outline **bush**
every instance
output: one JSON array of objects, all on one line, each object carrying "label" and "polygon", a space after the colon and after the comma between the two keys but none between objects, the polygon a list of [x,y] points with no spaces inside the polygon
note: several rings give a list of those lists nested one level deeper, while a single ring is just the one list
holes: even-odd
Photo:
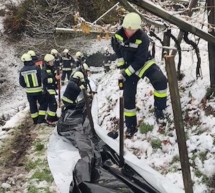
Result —
[{"label": "bush", "polygon": [[147,123],[142,123],[140,126],[140,133],[143,134],[147,133],[148,132],[153,130],[153,125],[145,124]]},{"label": "bush", "polygon": [[157,149],[161,148],[161,140],[159,139],[152,139],[151,141],[151,145],[153,149]]},{"label": "bush", "polygon": [[11,3],[12,4],[7,4],[6,6],[9,11],[9,13],[6,17],[3,22],[4,26],[5,33],[12,36],[12,37],[16,38],[18,37],[25,31],[27,22],[26,23],[26,19],[28,15],[28,10],[31,4],[32,4],[32,0],[27,0],[18,5],[17,7],[15,4]]}]

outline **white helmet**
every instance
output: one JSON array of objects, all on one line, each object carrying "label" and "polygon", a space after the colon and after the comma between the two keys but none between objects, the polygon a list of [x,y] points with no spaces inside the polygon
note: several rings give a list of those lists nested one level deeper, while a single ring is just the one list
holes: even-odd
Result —
[{"label": "white helmet", "polygon": [[83,73],[79,71],[76,71],[73,75],[72,77],[78,79],[82,82],[85,82]]},{"label": "white helmet", "polygon": [[28,53],[30,56],[36,56],[36,55],[35,51],[31,50],[29,50]]},{"label": "white helmet", "polygon": [[57,54],[58,54],[58,51],[56,49],[52,49],[51,52],[52,55]]},{"label": "white helmet", "polygon": [[85,63],[83,63],[83,66],[84,70],[89,71],[90,71],[90,70],[89,66]]},{"label": "white helmet", "polygon": [[65,54],[69,53],[69,50],[68,49],[64,49],[63,52]]},{"label": "white helmet", "polygon": [[24,53],[21,57],[21,61],[25,62],[30,61],[32,61],[32,58],[30,54],[26,53]]},{"label": "white helmet", "polygon": [[132,13],[129,13],[125,16],[123,21],[122,26],[127,29],[136,30],[141,28],[141,20],[140,16],[136,13],[134,12],[130,12]]},{"label": "white helmet", "polygon": [[44,58],[44,61],[48,62],[53,61],[55,60],[54,56],[51,54],[46,54]]},{"label": "white helmet", "polygon": [[77,58],[82,57],[83,57],[83,53],[79,51],[77,53],[76,51],[76,56]]}]

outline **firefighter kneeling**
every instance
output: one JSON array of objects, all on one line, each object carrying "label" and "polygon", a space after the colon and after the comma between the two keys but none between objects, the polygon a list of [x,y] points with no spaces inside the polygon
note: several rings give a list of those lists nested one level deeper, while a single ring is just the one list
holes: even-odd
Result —
[{"label": "firefighter kneeling", "polygon": [[68,109],[72,109],[77,108],[77,103],[76,101],[78,97],[81,92],[82,89],[85,89],[84,83],[85,84],[84,74],[80,71],[76,71],[72,76],[69,81],[65,91],[63,95],[62,100],[64,104],[63,111]]}]

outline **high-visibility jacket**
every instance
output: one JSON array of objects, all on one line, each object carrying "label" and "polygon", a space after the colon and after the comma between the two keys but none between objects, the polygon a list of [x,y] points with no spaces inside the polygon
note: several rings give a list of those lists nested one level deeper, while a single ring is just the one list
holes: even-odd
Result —
[{"label": "high-visibility jacket", "polygon": [[54,66],[51,66],[46,63],[45,64],[42,70],[42,79],[43,87],[44,91],[46,91],[51,95],[55,95],[56,93],[57,85],[57,81],[55,77]]},{"label": "high-visibility jacket", "polygon": [[29,62],[24,62],[24,67],[21,69],[19,78],[19,82],[22,87],[26,89],[26,93],[32,95],[34,95],[41,94],[42,90],[41,75],[41,69],[39,67],[35,66],[33,62],[31,61]]},{"label": "high-visibility jacket", "polygon": [[74,58],[71,56],[67,54],[67,55],[62,57],[62,70],[65,71],[71,71],[73,67],[73,65],[75,62]]},{"label": "high-visibility jacket", "polygon": [[81,91],[81,90],[76,80],[77,79],[71,78],[69,81],[65,91],[63,95],[62,100],[65,106],[74,106],[76,104],[76,100]]},{"label": "high-visibility jacket", "polygon": [[62,61],[62,60],[61,56],[55,56],[55,58],[54,65],[55,69],[59,69],[61,65]]},{"label": "high-visibility jacket", "polygon": [[124,69],[127,75],[130,76],[135,73],[140,77],[141,77],[142,72],[140,71],[146,71],[146,66],[143,70],[143,67],[147,65],[147,70],[151,65],[155,64],[155,60],[151,60],[152,58],[149,51],[148,52],[149,43],[149,39],[146,33],[140,29],[136,31],[134,35],[133,36],[129,38],[127,37],[123,28],[121,28],[116,32],[112,38],[111,44],[118,58],[118,67]]}]

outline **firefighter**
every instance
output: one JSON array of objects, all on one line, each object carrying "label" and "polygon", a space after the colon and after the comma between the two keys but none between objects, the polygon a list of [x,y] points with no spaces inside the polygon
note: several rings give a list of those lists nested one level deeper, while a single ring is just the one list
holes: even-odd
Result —
[{"label": "firefighter", "polygon": [[116,54],[118,58],[117,66],[121,69],[121,77],[124,81],[124,90],[123,94],[124,98],[124,109],[125,121],[127,129],[126,134],[128,138],[133,136],[137,129],[137,124],[135,102],[135,97],[137,90],[137,84],[139,79],[146,77],[150,80],[151,83],[154,88],[154,100],[155,116],[158,123],[164,119],[164,115],[163,111],[166,107],[167,89],[167,79],[150,55],[148,50],[149,44],[149,39],[147,35],[141,28],[141,19],[139,15],[135,13],[128,13],[124,18],[122,26],[114,35],[111,40],[112,47]]},{"label": "firefighter", "polygon": [[55,60],[54,56],[50,54],[46,54],[44,58],[45,63],[43,68],[42,71],[42,78],[44,93],[46,101],[47,112],[47,116],[46,121],[44,119],[40,121],[42,122],[46,122],[51,125],[58,120],[57,113],[56,115],[57,107],[57,102],[55,96],[58,93],[56,92],[57,86],[57,80],[61,79],[60,78],[60,76],[55,74],[54,71],[54,60]]},{"label": "firefighter", "polygon": [[76,66],[77,68],[81,66],[81,64],[82,66],[84,62],[85,64],[86,59],[83,54],[82,52],[78,51],[78,53],[77,51],[75,55],[76,59]]},{"label": "firefighter", "polygon": [[62,59],[59,53],[56,49],[52,49],[51,52],[51,54],[55,57],[54,66],[55,70],[59,70],[61,67]]},{"label": "firefighter", "polygon": [[69,54],[69,50],[68,49],[64,49],[62,56],[62,75],[61,79],[62,81],[62,85],[66,84],[65,83],[66,75],[67,77],[68,81],[69,80],[72,72],[73,66],[73,65],[75,62],[74,58]]},{"label": "firefighter", "polygon": [[[42,89],[41,74],[41,70],[39,67],[35,66],[32,60],[32,57],[27,53],[26,53],[22,55],[21,59],[24,63],[24,67],[22,68],[20,72],[19,81],[20,85],[26,89],[27,98],[30,105],[30,108],[31,116],[35,125],[36,124],[38,120],[43,118],[43,115],[45,115],[46,107],[45,101],[42,95]],[[39,103],[39,113],[38,110],[37,103]]]},{"label": "firefighter", "polygon": [[63,110],[72,109],[76,107],[76,100],[79,95],[81,91],[81,90],[85,88],[84,84],[85,82],[84,74],[80,71],[76,71],[72,76],[69,81],[64,93],[62,97],[62,100],[64,104]]}]

